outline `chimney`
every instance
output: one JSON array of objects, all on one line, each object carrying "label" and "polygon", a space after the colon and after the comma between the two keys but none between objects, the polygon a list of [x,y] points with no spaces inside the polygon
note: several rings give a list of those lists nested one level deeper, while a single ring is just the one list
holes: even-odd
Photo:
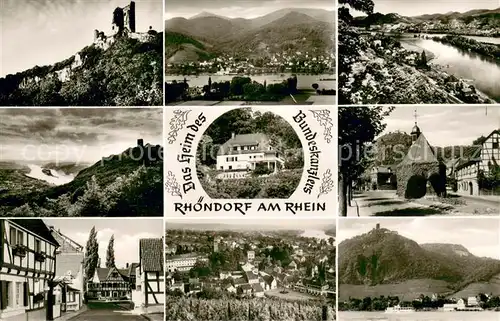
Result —
[{"label": "chimney", "polygon": [[235,133],[233,131],[232,135],[232,139],[236,138],[235,137]]},{"label": "chimney", "polygon": [[137,144],[139,147],[143,147],[144,146],[144,142],[143,139],[139,139],[137,140]]},{"label": "chimney", "polygon": [[126,263],[126,268],[129,268],[129,263]]},{"label": "chimney", "polygon": [[376,227],[377,230],[380,229],[380,223],[378,223],[377,222]]}]

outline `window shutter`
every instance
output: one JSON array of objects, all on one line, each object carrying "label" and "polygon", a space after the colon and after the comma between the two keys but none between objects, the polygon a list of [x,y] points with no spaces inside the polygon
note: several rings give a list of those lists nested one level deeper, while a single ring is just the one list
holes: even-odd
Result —
[{"label": "window shutter", "polygon": [[0,309],[2,310],[6,309],[7,301],[7,282],[5,281],[0,281]]},{"label": "window shutter", "polygon": [[26,282],[24,282],[23,285],[24,302],[24,307],[29,306],[29,292],[28,283]]}]

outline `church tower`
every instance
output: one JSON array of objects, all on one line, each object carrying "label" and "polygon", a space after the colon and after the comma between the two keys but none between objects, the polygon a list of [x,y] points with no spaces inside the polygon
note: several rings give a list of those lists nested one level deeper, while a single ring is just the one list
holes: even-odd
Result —
[{"label": "church tower", "polygon": [[417,124],[417,110],[415,110],[414,115],[415,120],[415,124],[413,128],[411,133],[412,143],[416,141],[419,137],[421,133],[421,131]]}]

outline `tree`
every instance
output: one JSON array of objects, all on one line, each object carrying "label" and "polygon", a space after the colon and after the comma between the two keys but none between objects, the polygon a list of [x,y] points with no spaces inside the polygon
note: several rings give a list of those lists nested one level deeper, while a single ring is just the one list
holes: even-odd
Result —
[{"label": "tree", "polygon": [[84,267],[85,277],[84,284],[88,284],[86,283],[93,278],[96,269],[98,264],[99,258],[98,249],[99,251],[99,245],[97,241],[97,234],[95,230],[95,225],[90,231],[88,240],[86,245],[86,249],[84,263]]},{"label": "tree", "polygon": [[80,197],[78,199],[75,205],[78,216],[106,216],[108,209],[106,203],[104,202],[105,196],[102,191],[96,180],[95,176],[92,176],[91,180],[86,183],[86,188],[84,194]]},{"label": "tree", "polygon": [[339,108],[339,201],[340,215],[347,216],[348,195],[348,191],[352,191],[352,182],[358,178],[367,169],[370,164],[367,153],[368,144],[373,143],[374,139],[385,129],[386,125],[382,123],[383,119],[391,113],[394,107],[379,107],[366,108],[360,107]]},{"label": "tree", "polygon": [[115,267],[115,263],[114,246],[114,235],[112,235],[109,241],[106,256],[106,267],[108,268]]}]

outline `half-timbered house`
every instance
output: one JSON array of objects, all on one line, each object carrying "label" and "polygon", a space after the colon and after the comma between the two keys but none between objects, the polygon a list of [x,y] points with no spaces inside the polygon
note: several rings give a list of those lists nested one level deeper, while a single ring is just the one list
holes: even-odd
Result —
[{"label": "half-timbered house", "polygon": [[53,320],[54,297],[53,293],[56,264],[56,251],[58,244],[43,221],[39,219],[0,219],[0,321],[37,320]]},{"label": "half-timbered house", "polygon": [[97,267],[93,278],[87,283],[87,294],[89,298],[104,300],[117,300],[129,297],[131,292],[128,278],[126,277],[127,271],[118,269],[116,267],[106,268]]},{"label": "half-timbered house", "polygon": [[139,255],[140,261],[136,273],[136,288],[132,295],[132,299],[136,307],[146,308],[153,306],[163,306],[165,301],[165,297],[164,293],[165,289],[165,283],[163,259],[163,238],[158,238],[156,239],[141,239],[139,243]]}]

